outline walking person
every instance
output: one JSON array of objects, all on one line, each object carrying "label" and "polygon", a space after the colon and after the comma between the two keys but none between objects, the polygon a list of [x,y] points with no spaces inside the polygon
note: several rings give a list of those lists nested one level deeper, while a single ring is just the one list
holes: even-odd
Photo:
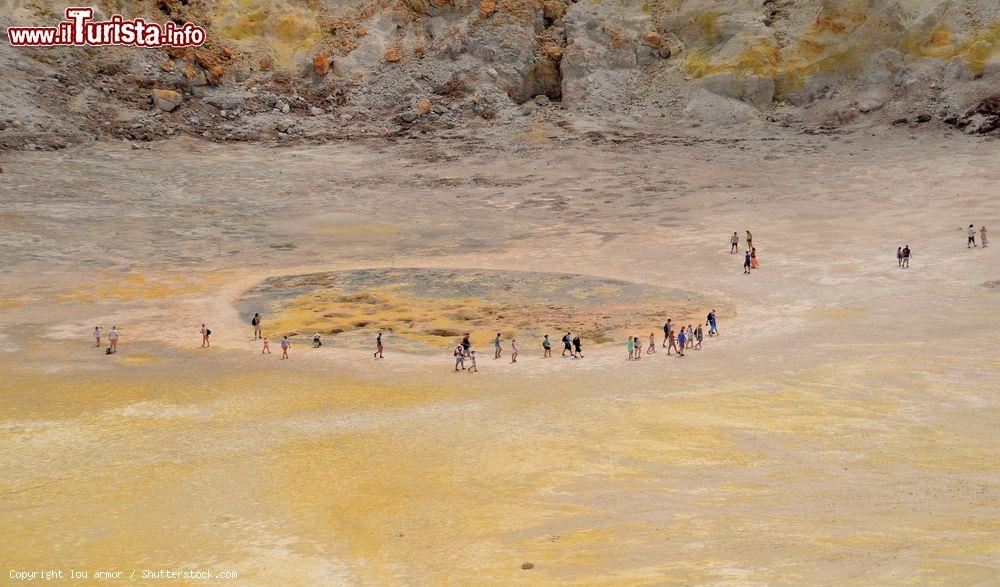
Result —
[{"label": "walking person", "polygon": [[208,329],[204,323],[201,326],[200,331],[202,338],[202,343],[201,348],[205,348],[210,346],[210,340],[209,338],[211,333],[210,329]]},{"label": "walking person", "polygon": [[746,275],[750,275],[750,250],[743,254],[743,273]]},{"label": "walking person", "polygon": [[903,257],[902,251],[902,247],[900,245],[897,249],[897,254],[896,252],[897,259],[897,263],[898,267],[902,267]]},{"label": "walking person", "polygon": [[375,358],[383,358],[383,350],[382,333],[380,330],[377,335],[376,342],[376,350],[373,356]]},{"label": "walking person", "polygon": [[751,254],[751,269],[759,269],[760,266],[758,260],[756,253],[756,249],[752,247]]},{"label": "walking person", "polygon": [[655,341],[655,336],[653,332],[650,332],[649,337],[649,343],[647,349],[647,354],[653,354],[656,352]]},{"label": "walking person", "polygon": [[699,324],[695,331],[695,339],[696,343],[694,348],[699,350],[702,348],[703,336],[703,330],[701,325]]},{"label": "walking person", "polygon": [[692,348],[694,344],[695,340],[694,333],[694,329],[692,324],[687,325],[687,348]]},{"label": "walking person", "polygon": [[977,247],[975,239],[976,232],[974,228],[973,224],[970,224],[967,231],[968,239],[967,244],[967,248],[973,248]]},{"label": "walking person", "polygon": [[628,336],[626,345],[628,353],[628,360],[634,360],[635,342],[635,338],[631,336]]},{"label": "walking person", "polygon": [[495,353],[494,354],[494,359],[499,359],[501,356],[501,333],[498,332],[494,340]]},{"label": "walking person", "polygon": [[516,363],[518,355],[516,344],[516,337],[512,337],[511,344],[511,363]]},{"label": "walking person", "polygon": [[572,340],[575,352],[576,358],[583,358],[582,349],[582,344],[580,336],[577,333]]},{"label": "walking person", "polygon": [[470,335],[469,333],[465,333],[461,342],[465,355],[469,355],[468,354],[471,348]]},{"label": "walking person", "polygon": [[573,356],[573,351],[571,345],[571,332],[567,331],[565,335],[562,337],[562,341],[564,344],[564,348],[561,356],[565,357],[567,351],[569,351],[571,356]]},{"label": "walking person", "polygon": [[251,321],[253,332],[254,340],[262,339],[261,322],[261,317],[259,313],[255,313]]},{"label": "walking person", "polygon": [[982,248],[986,248],[988,244],[987,231],[985,225],[982,225],[980,231],[979,230],[980,236],[980,243]]},{"label": "walking person", "polygon": [[313,334],[313,348],[318,348],[322,346],[321,337],[319,332]]},{"label": "walking person", "polygon": [[471,363],[470,367],[468,368],[467,372],[471,373],[472,372],[478,372],[476,358],[476,350],[469,350],[469,356]]},{"label": "walking person", "polygon": [[635,336],[633,341],[634,347],[634,356],[635,360],[641,360],[642,356],[642,350],[643,346],[638,336]]},{"label": "walking person", "polygon": [[903,256],[903,268],[909,268],[910,265],[911,251],[907,243],[904,247],[902,252]]},{"label": "walking person", "polygon": [[731,254],[738,253],[738,245],[739,241],[738,234],[735,230],[730,240],[731,246]]},{"label": "walking person", "polygon": [[101,347],[101,339],[102,335],[100,326],[94,326],[93,336],[96,342],[95,347]]},{"label": "walking person", "polygon": [[281,359],[289,359],[288,353],[290,346],[290,341],[287,335],[283,336],[280,346],[282,350],[282,355]]},{"label": "walking person", "polygon": [[752,242],[753,244],[753,238],[751,232],[748,230],[746,230],[746,236],[747,250],[751,250],[753,247]]},{"label": "walking person", "polygon": [[719,334],[717,326],[716,312],[713,308],[707,316],[707,324],[709,327],[709,336],[717,335]]},{"label": "walking person", "polygon": [[261,354],[271,354],[271,352],[269,346],[269,340],[265,337],[264,336]]},{"label": "walking person", "polygon": [[114,325],[108,335],[109,345],[108,354],[116,353],[119,337],[119,333]]},{"label": "walking person", "polygon": [[672,319],[668,318],[666,322],[663,327],[664,334],[664,338],[663,342],[661,346],[666,348],[669,337],[673,328]]},{"label": "walking person", "polygon": [[549,335],[545,334],[542,342],[543,350],[543,358],[551,358],[551,343],[549,339]]},{"label": "walking person", "polygon": [[455,366],[454,371],[457,372],[461,370],[465,370],[464,359],[465,358],[464,351],[461,344],[457,344],[453,350],[453,354],[455,358]]},{"label": "walking person", "polygon": [[673,329],[670,329],[668,336],[668,341],[667,354],[670,355],[670,349],[672,348],[680,354],[681,352],[678,346],[677,342],[677,338],[675,333]]},{"label": "walking person", "polygon": [[678,346],[679,344],[678,356],[682,357],[685,356],[683,350],[685,347],[687,340],[687,335],[685,331],[685,327],[682,327],[678,336]]}]

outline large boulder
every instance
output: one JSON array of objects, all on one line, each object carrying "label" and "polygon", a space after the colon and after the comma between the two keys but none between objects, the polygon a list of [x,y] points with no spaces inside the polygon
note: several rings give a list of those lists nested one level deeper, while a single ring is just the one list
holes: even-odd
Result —
[{"label": "large boulder", "polygon": [[153,89],[151,95],[153,106],[158,109],[165,112],[170,112],[174,110],[183,103],[183,96],[177,91],[166,89]]}]

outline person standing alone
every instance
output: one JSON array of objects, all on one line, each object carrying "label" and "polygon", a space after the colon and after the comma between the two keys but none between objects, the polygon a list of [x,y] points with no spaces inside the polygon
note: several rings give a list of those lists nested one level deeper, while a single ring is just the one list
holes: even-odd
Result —
[{"label": "person standing alone", "polygon": [[108,354],[115,353],[117,349],[117,345],[119,338],[119,334],[115,326],[113,326],[108,336],[110,346],[108,350]]},{"label": "person standing alone", "polygon": [[739,239],[738,234],[735,230],[730,240],[731,246],[731,254],[738,253],[738,247]]},{"label": "person standing alone", "polygon": [[255,313],[252,319],[251,323],[253,328],[254,336],[254,340],[262,339],[261,318],[260,313]]}]

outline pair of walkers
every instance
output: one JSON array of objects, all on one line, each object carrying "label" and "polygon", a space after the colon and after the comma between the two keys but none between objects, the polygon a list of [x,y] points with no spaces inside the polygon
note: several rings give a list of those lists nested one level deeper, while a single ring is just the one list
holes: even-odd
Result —
[{"label": "pair of walkers", "polygon": [[911,256],[911,251],[908,244],[904,247],[897,247],[897,261],[898,267],[903,268],[909,268],[909,263]]},{"label": "pair of walkers", "polygon": [[[968,238],[967,243],[967,248],[977,248],[978,246],[976,242],[976,232],[973,224],[970,224],[967,230],[967,234]],[[980,242],[981,246],[985,249],[988,245],[987,229],[984,224],[979,230]]]},{"label": "pair of walkers", "polygon": [[[566,356],[567,350],[572,358],[583,358],[582,349],[582,342],[579,335],[572,335],[571,331],[567,331],[562,338],[562,342],[564,343],[564,348],[561,356]],[[543,342],[543,350],[544,348],[544,340]],[[547,334],[545,339],[547,341]]]},{"label": "pair of walkers", "polygon": [[[287,335],[284,335],[280,343],[280,347],[282,351],[281,359],[288,359],[289,357],[288,353],[290,348],[290,341]],[[262,349],[261,354],[271,354],[269,339],[266,337],[262,337]]]},{"label": "pair of walkers", "polygon": [[[455,371],[478,372],[476,351],[470,348],[466,350],[460,342],[455,348],[453,352],[455,359]],[[467,357],[471,363],[470,366],[466,369],[465,362]]]},{"label": "pair of walkers", "polygon": [[[119,336],[116,326],[113,326],[108,335],[109,346],[107,350],[107,354],[112,354],[117,352],[117,347]],[[102,336],[102,327],[98,325],[94,327],[93,336],[95,339],[95,347],[100,348],[102,344],[101,342]]]}]

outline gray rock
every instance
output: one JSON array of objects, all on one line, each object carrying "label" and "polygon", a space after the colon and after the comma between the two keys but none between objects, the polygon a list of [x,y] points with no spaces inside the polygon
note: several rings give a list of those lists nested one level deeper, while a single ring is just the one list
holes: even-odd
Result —
[{"label": "gray rock", "polygon": [[289,104],[285,103],[281,103],[279,109],[281,113],[286,113],[286,114],[290,112],[290,108]]},{"label": "gray rock", "polygon": [[315,106],[310,108],[310,111],[311,115],[315,116],[319,116],[323,114],[323,110]]},{"label": "gray rock", "polygon": [[401,119],[405,122],[410,123],[414,122],[417,118],[416,112],[408,111],[402,114]]},{"label": "gray rock", "polygon": [[883,104],[880,102],[872,100],[862,100],[858,105],[858,111],[862,113],[867,113],[874,112],[882,108]]}]

